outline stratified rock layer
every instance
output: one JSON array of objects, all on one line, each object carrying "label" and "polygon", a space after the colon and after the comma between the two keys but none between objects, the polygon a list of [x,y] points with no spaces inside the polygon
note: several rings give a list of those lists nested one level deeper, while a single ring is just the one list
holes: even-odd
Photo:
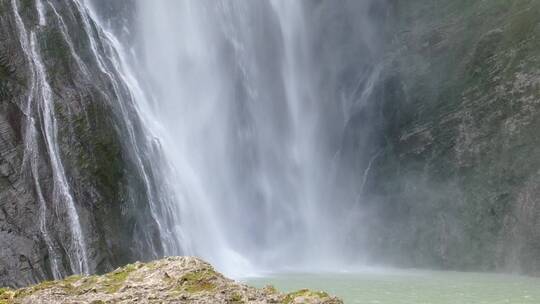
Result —
[{"label": "stratified rock layer", "polygon": [[116,303],[268,303],[340,304],[342,301],[323,292],[315,292],[304,290],[288,294],[279,293],[272,286],[261,289],[252,288],[229,279],[214,270],[211,265],[197,258],[191,257],[172,257],[148,263],[139,263],[131,264],[101,276],[73,276],[61,281],[54,281],[44,282],[38,285],[17,290],[0,289],[0,304],[31,303],[92,303],[97,304]]}]

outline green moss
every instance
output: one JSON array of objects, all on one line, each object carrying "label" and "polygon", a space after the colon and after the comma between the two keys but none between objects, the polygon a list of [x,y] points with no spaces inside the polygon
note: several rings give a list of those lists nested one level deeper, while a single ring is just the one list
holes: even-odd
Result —
[{"label": "green moss", "polygon": [[82,277],[77,275],[69,277],[60,281],[46,281],[34,286],[17,290],[13,294],[14,297],[19,299],[27,297],[42,290],[56,288],[69,295],[78,295],[83,294],[92,289],[102,292],[109,293],[116,293],[124,284],[130,274],[138,268],[134,265],[128,265],[106,275],[101,278],[97,276]]},{"label": "green moss", "polygon": [[0,304],[10,304],[11,300],[12,299],[14,295],[14,291],[8,288],[0,288]]},{"label": "green moss", "polygon": [[152,261],[154,262],[150,262],[146,264],[145,263],[145,267],[150,270],[155,270],[159,268],[160,268],[161,264],[159,261]]},{"label": "green moss", "polygon": [[118,291],[122,287],[129,276],[133,271],[137,270],[137,266],[134,264],[130,264],[115,271],[109,274],[105,275],[104,280],[105,281],[98,283],[103,289],[106,293],[114,293]]},{"label": "green moss", "polygon": [[294,303],[295,299],[299,298],[300,297],[304,297],[322,299],[330,298],[328,294],[324,292],[321,292],[311,291],[307,289],[303,289],[301,290],[287,294],[282,301],[283,304],[287,304]]},{"label": "green moss", "polygon": [[11,289],[5,288],[0,288],[0,298],[5,294],[6,294],[11,291]]},{"label": "green moss", "polygon": [[73,295],[76,294],[80,294],[88,290],[88,287],[93,287],[98,277],[83,277],[78,275],[74,275],[63,280],[53,281],[44,281],[39,284],[25,288],[19,289],[15,291],[6,288],[0,289],[0,304],[9,303],[9,299],[14,298],[19,300],[32,295],[43,290],[54,289],[58,289],[67,294]]},{"label": "green moss", "polygon": [[238,304],[245,303],[244,299],[243,298],[242,294],[236,292],[232,294],[228,302],[228,303],[233,304]]},{"label": "green moss", "polygon": [[278,292],[278,290],[272,285],[268,285],[264,287],[264,290],[269,293],[273,294],[277,294]]},{"label": "green moss", "polygon": [[179,286],[177,287],[177,291],[185,291],[189,293],[209,292],[214,290],[217,286],[212,282],[216,276],[216,272],[212,270],[202,270],[189,273],[180,278],[179,282]]},{"label": "green moss", "polygon": [[70,293],[73,294],[83,294],[95,288],[97,289],[98,285],[98,277],[96,276],[90,276],[88,277],[84,277],[80,279],[82,280],[77,281],[77,285],[72,289]]},{"label": "green moss", "polygon": [[63,286],[60,281],[44,281],[37,285],[21,289],[15,291],[14,296],[16,298],[24,298],[42,290],[47,289],[49,289],[55,287],[63,287]]},{"label": "green moss", "polygon": [[84,276],[78,275],[73,275],[69,277],[68,277],[62,281],[65,283],[70,284],[71,284],[76,282],[84,278],[82,277]]}]

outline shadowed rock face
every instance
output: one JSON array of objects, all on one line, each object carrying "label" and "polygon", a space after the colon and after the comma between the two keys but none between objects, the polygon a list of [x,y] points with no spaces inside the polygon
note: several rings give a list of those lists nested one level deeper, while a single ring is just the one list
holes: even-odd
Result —
[{"label": "shadowed rock face", "polygon": [[370,215],[366,221],[372,235],[366,243],[372,256],[397,264],[458,269],[540,272],[540,204],[537,197],[540,166],[540,139],[538,132],[540,125],[540,57],[538,51],[540,44],[540,6],[538,1],[395,1],[392,10],[393,42],[389,44],[387,66],[380,84],[377,113],[382,119],[384,126],[380,132],[382,153],[373,164],[364,200]]},{"label": "shadowed rock face", "polygon": [[295,303],[316,304],[339,304],[344,302],[323,292],[315,292],[307,290],[303,290],[287,294],[280,293],[270,286],[263,289],[256,289],[230,280],[215,271],[212,266],[199,259],[190,257],[171,257],[146,264],[138,263],[128,265],[103,276],[92,276],[88,277],[72,276],[62,281],[44,282],[39,285],[17,290],[0,289],[0,303],[12,304],[20,303],[163,303],[274,303],[291,304]]},{"label": "shadowed rock face", "polygon": [[[0,245],[0,286],[19,286],[78,272],[103,272],[136,259],[149,258],[160,253],[160,244],[144,241],[158,238],[155,226],[148,214],[147,195],[131,151],[134,143],[125,140],[128,128],[125,117],[120,114],[122,95],[128,96],[125,87],[113,88],[114,73],[108,76],[100,69],[97,58],[107,51],[107,46],[102,44],[99,31],[94,27],[88,33],[82,25],[84,15],[73,1],[44,1],[42,17],[37,9],[37,2],[32,0],[20,1],[0,0]],[[67,207],[72,200],[76,209],[81,233],[80,238],[84,244],[85,265],[79,262],[73,253],[78,245],[71,216]],[[138,119],[127,117],[133,129],[137,129]],[[41,61],[44,77],[40,78],[37,56]],[[90,48],[92,41],[96,43],[97,53]],[[123,106],[132,112],[131,105],[126,102]],[[61,171],[54,163],[60,158]],[[54,148],[58,159],[50,155]],[[47,87],[50,87],[50,96],[46,97]],[[141,233],[152,237],[140,238]]]}]

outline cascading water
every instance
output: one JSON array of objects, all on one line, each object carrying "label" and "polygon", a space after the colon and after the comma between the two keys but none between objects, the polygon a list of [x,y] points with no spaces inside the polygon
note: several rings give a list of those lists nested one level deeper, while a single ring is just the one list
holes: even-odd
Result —
[{"label": "cascading water", "polygon": [[[59,217],[59,210],[66,213],[71,232],[71,243],[67,251],[72,272],[80,273],[89,273],[88,259],[80,221],[59,153],[57,138],[57,130],[56,119],[54,111],[51,90],[37,45],[35,32],[28,33],[20,17],[16,0],[12,0],[11,4],[18,28],[21,45],[30,66],[30,86],[28,92],[26,112],[27,119],[26,126],[25,160],[23,163],[31,167],[30,171],[33,179],[40,206],[40,227],[49,251],[53,276],[58,279],[63,274],[59,267],[59,258],[52,240],[48,233],[45,212],[47,204],[43,196],[40,182],[37,162],[41,155],[37,149],[37,132],[35,124],[39,124],[45,141],[46,153],[49,157],[53,179],[53,192],[52,199],[53,207]],[[45,17],[42,11],[43,6],[40,0],[37,4],[40,25],[46,25]]]},{"label": "cascading water", "polygon": [[[334,174],[340,141],[349,118],[368,101],[381,70],[375,66],[375,46],[370,47],[375,31],[368,18],[369,1],[342,1],[334,6],[306,1],[142,1],[138,2],[137,38],[130,52],[110,34],[115,30],[102,26],[118,55],[118,70],[131,90],[140,115],[149,133],[159,141],[160,155],[152,161],[171,168],[158,173],[166,184],[161,195],[170,195],[167,205],[154,206],[154,216],[166,227],[161,230],[169,249],[166,254],[186,254],[202,256],[230,275],[244,275],[250,271],[294,267],[316,269],[342,267],[348,230],[357,218],[349,215],[359,213],[354,203],[340,202],[338,176]],[[358,35],[360,43],[346,46],[346,54],[331,50],[331,42],[341,43],[339,30]],[[352,86],[342,85],[342,77],[358,79]],[[327,16],[344,18],[336,29]],[[318,31],[328,31],[329,41],[320,41]],[[342,108],[355,106],[342,114]],[[363,67],[356,70],[347,64]],[[342,223],[346,215],[350,222]]]},{"label": "cascading water", "polygon": [[[40,230],[47,247],[52,274],[56,279],[70,272],[86,273],[95,271],[96,263],[88,255],[85,234],[62,160],[53,96],[37,39],[42,29],[54,25],[65,42],[70,58],[86,81],[92,81],[94,72],[100,74],[110,86],[112,92],[100,91],[117,111],[124,147],[141,181],[140,188],[132,191],[143,193],[149,207],[149,222],[156,225],[160,239],[145,229],[136,230],[139,248],[150,248],[147,259],[163,255],[196,255],[207,259],[229,275],[242,276],[258,271],[288,269],[320,269],[342,267],[351,248],[348,237],[358,221],[354,195],[342,195],[352,189],[341,186],[339,152],[346,127],[354,113],[360,111],[370,97],[379,74],[377,48],[371,45],[375,31],[369,20],[370,1],[342,1],[338,3],[282,0],[234,1],[217,0],[169,1],[137,1],[136,17],[122,28],[99,13],[95,0],[71,0],[69,5],[76,9],[90,56],[79,56],[80,46],[74,43],[63,12],[55,1],[35,1],[38,27],[27,31],[18,13],[17,0],[12,0],[22,47],[30,67],[25,144],[25,168],[33,178],[40,210]],[[67,219],[70,240],[68,246],[48,229],[54,224],[45,214],[53,208],[59,221]],[[47,154],[53,177],[53,195],[49,199],[40,180],[39,158]],[[62,249],[66,249],[71,269],[64,267]],[[42,137],[46,151],[40,151],[38,142]],[[366,172],[357,184],[365,184]],[[361,38],[349,42],[349,35]],[[130,31],[130,39],[121,36]]]}]

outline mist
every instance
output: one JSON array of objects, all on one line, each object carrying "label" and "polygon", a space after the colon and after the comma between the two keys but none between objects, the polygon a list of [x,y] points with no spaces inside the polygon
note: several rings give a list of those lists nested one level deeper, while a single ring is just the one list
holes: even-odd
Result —
[{"label": "mist", "polygon": [[[367,160],[355,167],[350,166],[344,149],[347,131],[354,117],[367,110],[372,100],[374,88],[381,72],[385,12],[383,3],[368,1],[277,1],[138,1],[134,12],[121,22],[107,22],[107,13],[101,13],[102,23],[125,44],[124,71],[144,93],[135,100],[141,116],[160,151],[151,156],[165,167],[157,178],[169,198],[166,207],[160,206],[157,214],[166,255],[180,254],[202,256],[230,275],[245,275],[263,271],[286,269],[320,270],[342,268],[351,263],[358,263],[363,249],[350,235],[357,234],[362,213],[359,193],[372,151],[364,153]],[[371,127],[360,132],[373,132]]]}]

